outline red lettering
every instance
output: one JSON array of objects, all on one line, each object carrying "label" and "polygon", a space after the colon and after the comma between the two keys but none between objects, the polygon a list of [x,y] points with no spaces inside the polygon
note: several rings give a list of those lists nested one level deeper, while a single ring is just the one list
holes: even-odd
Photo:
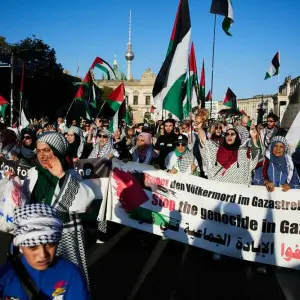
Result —
[{"label": "red lettering", "polygon": [[159,199],[156,194],[153,193],[152,196],[153,201],[152,199],[152,205],[156,206],[157,204],[158,206]]}]

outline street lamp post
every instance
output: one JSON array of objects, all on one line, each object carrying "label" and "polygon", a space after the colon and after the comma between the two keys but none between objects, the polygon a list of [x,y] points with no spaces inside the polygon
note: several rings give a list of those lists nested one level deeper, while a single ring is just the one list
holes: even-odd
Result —
[{"label": "street lamp post", "polygon": [[[11,53],[10,65],[11,67],[11,81],[10,86],[11,84],[10,95],[10,125],[12,128],[13,124],[13,115],[14,105],[13,107],[14,99],[14,76],[15,58],[13,50]],[[19,118],[19,122],[21,119],[22,103],[22,99],[20,99],[20,107]],[[25,51],[29,51],[32,49],[22,49],[16,52],[16,54],[19,54],[21,52]],[[23,60],[22,67],[22,72],[25,72],[24,71],[24,66],[25,62]],[[39,51],[38,49],[37,51]],[[23,77],[23,73],[22,74]]]},{"label": "street lamp post", "polygon": [[11,63],[10,61],[11,69],[11,74],[10,91],[10,125],[12,128],[13,124],[13,95],[14,90],[13,86],[14,82],[14,56],[12,51],[11,56]]}]

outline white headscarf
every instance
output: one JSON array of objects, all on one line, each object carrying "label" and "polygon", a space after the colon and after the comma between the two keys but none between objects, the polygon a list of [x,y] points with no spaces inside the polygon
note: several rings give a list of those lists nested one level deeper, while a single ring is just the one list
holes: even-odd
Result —
[{"label": "white headscarf", "polygon": [[14,210],[14,231],[15,237],[13,242],[15,246],[36,246],[46,244],[55,244],[59,242],[62,233],[63,223],[60,217],[60,212],[56,209],[48,205],[39,203],[37,204],[32,204],[19,207]]}]

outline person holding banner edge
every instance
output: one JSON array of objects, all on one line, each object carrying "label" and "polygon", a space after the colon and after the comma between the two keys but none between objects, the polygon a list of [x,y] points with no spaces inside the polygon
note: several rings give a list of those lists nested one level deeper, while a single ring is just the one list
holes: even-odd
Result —
[{"label": "person holding banner edge", "polygon": [[258,185],[265,186],[269,192],[273,192],[275,189],[275,187],[281,187],[283,192],[285,192],[291,189],[296,189],[300,188],[300,182],[296,167],[294,165],[292,158],[288,153],[288,145],[286,139],[282,136],[276,136],[272,138],[269,148],[266,153],[265,157],[262,162],[260,167],[256,169],[252,183],[254,185]]}]

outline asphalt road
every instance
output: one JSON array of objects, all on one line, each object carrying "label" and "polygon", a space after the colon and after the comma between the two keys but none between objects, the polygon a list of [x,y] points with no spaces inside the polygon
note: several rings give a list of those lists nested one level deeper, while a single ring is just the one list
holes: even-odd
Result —
[{"label": "asphalt road", "polygon": [[137,299],[174,300],[213,299],[247,300],[256,299],[289,300],[300,299],[299,289],[300,285],[300,277],[298,272],[282,268],[280,269],[268,266],[265,274],[257,272],[258,264],[225,257],[220,261],[213,260],[211,252],[170,240],[163,240],[157,236],[116,224],[110,223],[109,241],[104,244],[98,244],[90,246],[87,252],[92,293],[93,299]]},{"label": "asphalt road", "polygon": [[[161,300],[191,300],[196,299],[227,300],[300,300],[300,277],[298,271],[268,266],[265,275],[257,271],[259,265],[236,259],[225,257],[220,261],[212,260],[212,253],[204,250],[171,240],[164,240],[158,236],[109,222],[108,241],[102,244],[95,244],[96,234],[89,235],[87,254],[92,295],[92,299],[97,300],[111,299],[115,300],[146,300],[150,299]],[[0,260],[5,261],[9,240],[8,235],[0,233],[1,242]]]}]

